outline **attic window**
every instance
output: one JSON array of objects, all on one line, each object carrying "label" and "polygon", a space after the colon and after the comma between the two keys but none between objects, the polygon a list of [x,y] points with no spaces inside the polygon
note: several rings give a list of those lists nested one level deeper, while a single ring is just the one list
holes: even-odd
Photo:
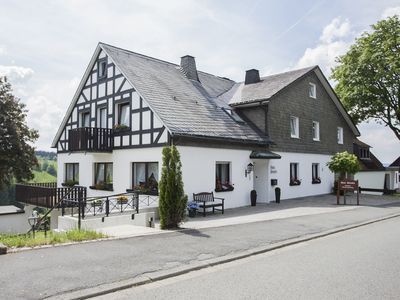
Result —
[{"label": "attic window", "polygon": [[238,114],[235,113],[232,109],[224,107],[222,107],[222,110],[227,114],[236,122],[240,124],[244,124],[245,122],[240,118]]},{"label": "attic window", "polygon": [[310,82],[309,85],[309,97],[316,99],[316,84]]},{"label": "attic window", "polygon": [[107,60],[105,59],[98,61],[98,79],[105,79],[107,76]]},{"label": "attic window", "polygon": [[360,158],[365,159],[371,158],[370,157],[369,149],[365,148],[360,148]]}]

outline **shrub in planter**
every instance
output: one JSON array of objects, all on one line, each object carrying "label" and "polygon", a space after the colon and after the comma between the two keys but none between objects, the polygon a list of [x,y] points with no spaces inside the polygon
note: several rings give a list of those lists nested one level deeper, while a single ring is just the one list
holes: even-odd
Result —
[{"label": "shrub in planter", "polygon": [[198,209],[198,203],[194,202],[189,202],[187,206],[189,217],[195,217]]},{"label": "shrub in planter", "polygon": [[62,182],[62,186],[69,187],[71,187],[78,184],[78,181],[72,180],[66,180],[63,184]]},{"label": "shrub in planter", "polygon": [[121,132],[128,131],[130,129],[127,125],[121,124],[117,124],[113,126],[114,132]]},{"label": "shrub in planter", "polygon": [[102,206],[103,202],[101,199],[96,199],[98,200],[94,200],[91,202],[91,206],[94,207],[98,207]]},{"label": "shrub in planter", "polygon": [[117,197],[117,203],[120,204],[127,204],[129,199],[128,198],[127,196],[121,196]]}]

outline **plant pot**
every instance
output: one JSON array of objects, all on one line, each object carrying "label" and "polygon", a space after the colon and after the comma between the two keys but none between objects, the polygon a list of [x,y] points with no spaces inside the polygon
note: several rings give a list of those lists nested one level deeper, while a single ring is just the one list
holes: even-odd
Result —
[{"label": "plant pot", "polygon": [[256,190],[252,190],[250,194],[251,204],[251,206],[256,206],[257,194]]},{"label": "plant pot", "polygon": [[194,218],[196,215],[197,210],[195,209],[188,209],[188,211],[189,217]]}]

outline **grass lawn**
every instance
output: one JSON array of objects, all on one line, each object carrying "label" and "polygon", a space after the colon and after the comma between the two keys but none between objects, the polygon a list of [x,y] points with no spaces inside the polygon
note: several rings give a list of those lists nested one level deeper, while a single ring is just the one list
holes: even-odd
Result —
[{"label": "grass lawn", "polygon": [[8,247],[14,247],[18,248],[23,247],[31,247],[43,245],[49,245],[66,243],[71,242],[75,242],[87,240],[93,240],[107,237],[106,235],[99,233],[95,231],[74,229],[66,232],[58,233],[51,231],[47,232],[47,237],[44,236],[44,232],[36,232],[34,240],[30,235],[23,234],[19,235],[6,235],[0,234],[0,243],[2,243]]},{"label": "grass lawn", "polygon": [[42,171],[38,171],[34,170],[33,172],[34,176],[34,178],[28,182],[32,183],[36,183],[51,182],[56,182],[57,178],[46,172]]}]

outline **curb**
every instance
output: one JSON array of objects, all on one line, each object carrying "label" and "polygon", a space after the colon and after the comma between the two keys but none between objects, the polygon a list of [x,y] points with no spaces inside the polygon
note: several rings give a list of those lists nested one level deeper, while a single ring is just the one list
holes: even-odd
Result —
[{"label": "curb", "polygon": [[167,270],[155,272],[138,276],[134,278],[112,283],[103,284],[95,287],[69,292],[63,294],[51,296],[45,299],[70,299],[77,300],[86,299],[111,293],[126,289],[143,285],[154,282],[163,280],[206,268],[223,264],[261,254],[283,248],[289,246],[302,243],[327,236],[346,231],[383,221],[395,218],[400,217],[400,213],[396,213],[391,215],[363,222],[328,230],[323,232],[311,234],[274,243],[272,245],[255,248],[238,253],[232,254],[203,261],[193,263],[189,266],[184,266],[176,268],[172,270]]}]

